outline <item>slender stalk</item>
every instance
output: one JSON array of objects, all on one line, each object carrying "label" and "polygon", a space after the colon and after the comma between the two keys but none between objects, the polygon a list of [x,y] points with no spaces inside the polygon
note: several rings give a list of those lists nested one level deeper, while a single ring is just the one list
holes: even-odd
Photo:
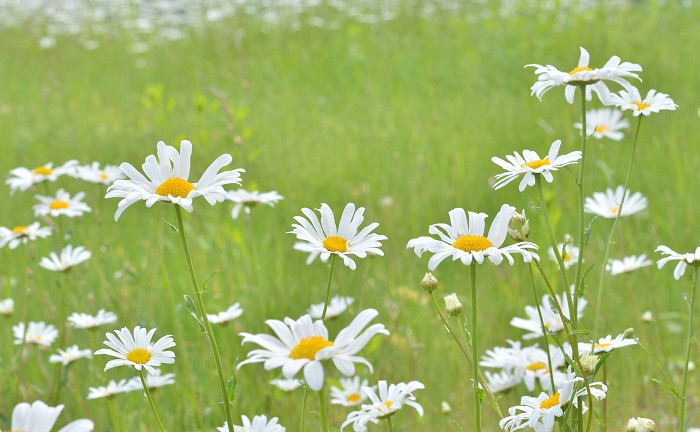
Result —
[{"label": "slender stalk", "polygon": [[601,315],[600,310],[604,287],[604,279],[606,274],[605,270],[609,257],[610,250],[612,245],[613,239],[617,224],[622,214],[624,203],[627,197],[628,186],[631,175],[638,139],[641,123],[643,116],[639,115],[638,121],[631,155],[625,180],[623,187],[623,195],[620,203],[619,204],[618,211],[612,225],[609,235],[605,250],[602,268],[601,268],[597,294],[595,320],[593,334],[593,341],[597,340],[599,324],[599,319]]},{"label": "slender stalk", "polygon": [[160,430],[161,432],[165,431],[160,418],[149,390],[144,376],[144,369],[139,369],[139,376],[143,387],[150,405],[155,416]]},{"label": "slender stalk", "polygon": [[336,254],[331,254],[331,258],[330,271],[327,285],[326,296],[324,304],[324,308],[322,314],[321,320],[324,321],[327,313],[327,310],[330,299],[331,284],[336,258]]},{"label": "slender stalk", "polygon": [[318,392],[319,398],[319,407],[321,424],[321,428],[322,432],[328,432],[329,430],[328,428],[327,411],[325,399],[325,386]]},{"label": "slender stalk", "polygon": [[393,432],[393,425],[391,419],[391,417],[387,417],[386,419],[386,423],[388,426],[388,428],[389,432]]},{"label": "slender stalk", "polygon": [[123,432],[123,426],[121,422],[121,417],[117,415],[114,405],[115,404],[113,395],[112,397],[108,397],[107,405],[108,413],[115,431],[116,432]]},{"label": "slender stalk", "polygon": [[471,263],[470,268],[472,299],[471,333],[472,363],[472,370],[474,397],[475,431],[480,432],[481,430],[481,414],[480,410],[481,406],[479,387],[478,383],[479,371],[477,357],[478,359],[477,338],[477,302],[476,279],[476,263]]},{"label": "slender stalk", "polygon": [[219,385],[222,396],[225,415],[229,432],[234,432],[233,419],[229,402],[220,354],[212,328],[208,318],[202,297],[202,293],[198,284],[193,264],[187,243],[180,206],[175,204],[178,227],[182,245],[185,255],[198,306],[205,329],[205,334],[209,343],[215,362],[219,381]]},{"label": "slender stalk", "polygon": [[693,276],[691,295],[688,307],[689,311],[688,320],[688,334],[686,350],[686,356],[683,375],[683,380],[681,392],[681,396],[679,414],[679,432],[685,432],[686,428],[685,427],[686,421],[685,416],[688,374],[693,338],[694,327],[693,324],[693,316],[699,266],[695,264]]},{"label": "slender stalk", "polygon": [[[604,398],[601,403],[602,414],[601,417],[601,428],[602,432],[607,432],[607,398]],[[603,384],[607,386],[607,362],[602,365],[603,373]]]},{"label": "slender stalk", "polygon": [[307,403],[308,390],[309,390],[307,386],[304,386],[304,393],[302,405],[302,409],[300,427],[300,432],[304,432],[305,426],[306,407]]},{"label": "slender stalk", "polygon": [[534,273],[532,269],[532,264],[530,263],[528,267],[529,268],[531,283],[533,290],[534,298],[535,302],[535,306],[537,310],[540,322],[543,335],[545,351],[547,355],[549,378],[550,376],[551,391],[554,392],[556,391],[556,387],[554,383],[553,373],[553,369],[549,345],[547,334],[548,331],[545,325],[540,307],[536,288],[534,278]]},{"label": "slender stalk", "polygon": [[[661,365],[658,360],[654,357],[648,349],[642,342],[641,340],[637,340],[638,345],[646,354],[652,361],[658,370],[659,370],[666,381],[666,386],[671,389],[675,392],[674,384],[672,380],[666,371]],[[674,396],[678,398],[679,397],[677,393],[674,393]]]},{"label": "slender stalk", "polygon": [[[577,293],[580,292],[582,284],[582,267],[584,254],[585,244],[584,238],[585,234],[584,217],[584,179],[585,170],[586,148],[588,134],[587,133],[586,91],[586,84],[579,87],[581,95],[581,105],[582,129],[581,150],[582,156],[579,165],[579,174],[577,183],[578,197],[578,220],[579,224],[578,228],[578,242],[579,252],[575,276],[575,290],[573,294],[573,307],[578,308],[578,298]],[[572,312],[571,318],[574,328],[577,328],[578,318],[577,313]],[[589,416],[592,418],[593,413],[591,408]],[[577,309],[572,310],[577,311]]]}]

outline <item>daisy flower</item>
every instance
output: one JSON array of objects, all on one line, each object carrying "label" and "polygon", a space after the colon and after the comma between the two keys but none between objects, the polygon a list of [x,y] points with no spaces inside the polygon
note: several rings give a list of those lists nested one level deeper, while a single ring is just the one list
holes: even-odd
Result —
[{"label": "daisy flower", "polygon": [[152,344],[152,338],[156,329],[147,330],[137,325],[132,333],[125,327],[114,332],[116,336],[110,333],[106,333],[107,340],[103,342],[110,349],[101,349],[95,352],[96,355],[108,355],[117,358],[106,363],[105,370],[120,366],[131,366],[140,371],[143,367],[150,374],[155,374],[155,368],[165,364],[173,364],[175,360],[175,353],[166,349],[175,346],[172,336],[168,335],[161,338],[156,342]]},{"label": "daisy flower", "polygon": [[352,378],[340,378],[340,387],[332,386],[331,389],[331,403],[333,404],[345,406],[353,406],[360,405],[363,401],[367,399],[367,395],[361,389],[368,386],[368,380],[360,380],[360,377],[356,376]]},{"label": "daisy flower", "polygon": [[376,334],[389,334],[382,324],[374,324],[364,329],[379,313],[373,309],[368,309],[359,313],[348,326],[339,332],[335,340],[330,341],[324,322],[320,320],[313,322],[308,314],[295,321],[287,317],[284,322],[276,320],[267,320],[266,324],[276,333],[277,337],[264,334],[253,335],[246,333],[239,334],[244,338],[242,343],[253,342],[263,347],[248,353],[247,359],[239,364],[238,369],[246,364],[263,362],[266,370],[282,367],[282,372],[285,378],[292,378],[303,368],[305,382],[314,391],[320,390],[324,383],[324,373],[323,362],[332,360],[337,369],[344,375],[352,377],[355,373],[355,363],[365,364],[372,372],[372,365],[364,358],[356,355]]},{"label": "daisy flower", "polygon": [[115,323],[117,320],[117,316],[115,313],[106,311],[104,309],[100,309],[95,316],[84,313],[72,313],[67,319],[71,327],[81,329],[94,330],[101,326]]},{"label": "daisy flower", "polygon": [[[243,426],[238,426],[234,425],[234,432],[285,432],[286,428],[278,424],[278,417],[273,417],[268,421],[267,417],[264,415],[255,416],[252,421],[245,415],[241,416]],[[221,432],[228,432],[228,424],[227,422],[221,427],[217,427],[217,430]]]},{"label": "daisy flower", "polygon": [[[146,375],[145,377],[146,385],[149,389],[153,389],[169,385],[175,384],[175,373],[170,373],[161,375],[161,370],[156,368],[155,373]],[[142,389],[142,384],[139,376],[135,376],[129,381],[129,385],[135,390]]]},{"label": "daisy flower", "polygon": [[107,190],[106,198],[122,198],[115,213],[115,222],[124,210],[138,201],[143,200],[148,208],[160,201],[172,203],[180,206],[189,212],[193,211],[192,200],[200,195],[211,205],[224,201],[226,194],[223,186],[231,184],[240,184],[242,169],[218,172],[233,161],[230,154],[222,154],[208,167],[197,183],[188,182],[190,171],[190,159],[192,151],[192,145],[190,141],[182,140],[180,146],[180,153],[173,147],[167,145],[162,141],[158,142],[157,149],[158,159],[153,154],[147,157],[142,167],[148,178],[143,175],[130,164],[124,161],[119,167],[129,179],[123,180],[116,180]]},{"label": "daisy flower", "polygon": [[541,159],[537,152],[529,150],[524,150],[521,156],[517,151],[512,155],[507,155],[505,160],[494,156],[491,160],[506,171],[495,176],[497,180],[493,187],[497,190],[522,176],[519,186],[519,191],[523,191],[528,186],[534,186],[536,182],[535,174],[540,175],[550,184],[553,180],[552,171],[556,171],[562,167],[577,163],[582,157],[581,151],[576,151],[563,155],[559,155],[561,140],[556,140],[552,144],[546,158]]},{"label": "daisy flower", "polygon": [[507,340],[511,347],[496,347],[492,350],[488,350],[481,360],[479,364],[485,367],[500,368],[505,373],[493,378],[502,381],[495,384],[508,389],[523,381],[529,391],[534,391],[536,382],[546,391],[551,391],[550,371],[556,382],[561,380],[562,373],[557,370],[565,365],[565,360],[561,351],[555,346],[550,346],[550,354],[552,365],[552,372],[549,368],[549,362],[547,356],[547,352],[535,345],[530,347],[521,348],[521,343]]},{"label": "daisy flower", "polygon": [[14,301],[11,297],[6,299],[0,300],[0,315],[6,316],[7,317],[11,316],[14,312]]},{"label": "daisy flower", "polygon": [[214,324],[226,324],[230,321],[235,319],[239,317],[243,314],[243,310],[240,306],[240,303],[236,302],[236,303],[229,307],[228,309],[217,314],[207,314],[209,321]]},{"label": "daisy flower", "polygon": [[610,335],[599,339],[598,343],[593,344],[591,343],[579,343],[579,352],[591,352],[595,354],[606,352],[610,352],[615,349],[623,347],[638,344],[637,340],[633,338],[626,338],[624,334],[620,334],[614,338]]},{"label": "daisy flower", "polygon": [[[578,260],[580,251],[579,247],[569,244],[561,243],[557,243],[557,250],[561,253],[563,248],[565,249],[562,255],[562,260],[563,260],[565,269],[568,269],[578,263]],[[551,246],[548,249],[548,256],[552,261],[557,262],[557,258],[554,250]]]},{"label": "daisy flower", "polygon": [[348,203],[344,209],[337,228],[333,212],[327,204],[323,203],[318,211],[321,216],[320,220],[313,211],[307,208],[301,208],[306,218],[299,216],[293,217],[299,224],[292,224],[293,230],[288,233],[296,235],[297,239],[302,240],[303,250],[295,245],[295,249],[311,253],[320,254],[320,258],[324,263],[333,254],[342,258],[345,265],[354,271],[356,265],[349,255],[354,255],[360,258],[364,258],[369,254],[373,254],[383,256],[383,252],[378,248],[382,247],[380,242],[388,237],[371,232],[380,224],[374,222],[367,226],[358,233],[358,229],[364,218],[363,214],[365,209],[361,207],[356,210],[354,203]]},{"label": "daisy flower", "polygon": [[700,265],[700,247],[697,247],[694,253],[693,252],[682,254],[677,253],[666,246],[660,244],[655,251],[660,253],[666,256],[657,261],[657,267],[660,269],[667,263],[671,261],[678,261],[678,263],[674,270],[674,279],[679,280],[683,275],[688,265],[696,266]]},{"label": "daisy flower", "polygon": [[[619,141],[625,136],[621,130],[629,127],[629,121],[623,117],[622,111],[614,109],[604,108],[586,111],[587,120],[586,131],[586,136],[592,136],[598,139],[608,138],[615,141]],[[573,126],[580,131],[582,130],[582,123],[576,122]]]},{"label": "daisy flower", "polygon": [[[351,297],[335,296],[330,299],[326,313],[326,319],[335,318],[347,310],[349,306],[353,304],[354,298]],[[321,319],[325,303],[319,303],[317,304],[312,304],[308,310],[308,314],[314,319]]]},{"label": "daisy flower", "polygon": [[60,166],[54,167],[52,162],[32,169],[21,167],[16,168],[10,171],[9,177],[5,182],[10,186],[12,195],[16,191],[26,191],[34,185],[46,181],[54,182],[62,175],[67,174],[71,174],[77,165],[79,161],[71,160]]},{"label": "daisy flower", "polygon": [[494,393],[498,393],[505,392],[515,387],[522,382],[522,377],[519,377],[513,373],[505,370],[496,373],[492,373],[488,371],[484,371],[484,375],[487,387]]},{"label": "daisy flower", "polygon": [[38,221],[26,226],[17,226],[11,229],[6,227],[0,227],[0,249],[7,245],[10,249],[14,249],[21,244],[25,244],[29,241],[33,241],[39,238],[45,238],[51,235],[52,227],[41,227]]},{"label": "daisy flower", "polygon": [[91,258],[91,253],[81,246],[74,248],[70,245],[68,245],[62,249],[59,255],[54,252],[51,252],[48,258],[46,257],[41,258],[39,265],[43,268],[52,271],[65,272],[81,263],[86,261]]},{"label": "daisy flower", "polygon": [[383,380],[378,382],[378,392],[369,387],[363,387],[363,390],[372,403],[368,404],[363,404],[359,410],[350,413],[345,421],[341,426],[341,431],[347,426],[353,424],[353,430],[357,432],[362,432],[367,430],[366,425],[370,422],[378,424],[380,420],[387,418],[391,416],[401,409],[404,405],[412,407],[418,412],[419,416],[423,416],[423,409],[421,405],[417,403],[413,393],[417,390],[425,388],[423,384],[417,381],[387,385],[386,381]]},{"label": "daisy flower", "polygon": [[602,68],[589,68],[590,54],[581,46],[579,60],[577,66],[568,72],[563,72],[551,65],[528,64],[524,67],[535,67],[535,73],[538,77],[538,81],[531,86],[531,95],[536,95],[540,100],[544,94],[553,88],[560,86],[565,86],[565,97],[568,103],[573,103],[577,86],[586,86],[586,99],[591,100],[591,92],[595,92],[604,105],[609,105],[611,96],[605,81],[615,82],[626,88],[632,87],[626,78],[640,78],[635,72],[643,71],[640,65],[627,62],[621,63],[620,58],[616,56],[611,57]]},{"label": "daisy flower", "polygon": [[278,388],[283,391],[287,392],[291,392],[302,386],[303,384],[301,380],[292,378],[293,379],[274,379],[268,382],[272,385]]},{"label": "daisy flower", "polygon": [[631,110],[634,116],[637,117],[641,115],[648,116],[652,113],[657,113],[662,110],[674,110],[678,107],[668,95],[663,93],[658,93],[653,89],[649,91],[644,99],[642,99],[639,90],[635,87],[631,87],[626,91],[620,91],[619,95],[615,94],[611,96],[612,103],[616,106],[620,107],[623,111],[627,110]]},{"label": "daisy flower", "polygon": [[[135,390],[130,380],[123,379],[119,381],[110,380],[107,386],[97,387],[89,387],[89,393],[87,397],[88,400],[102,398],[110,398],[117,394],[122,393],[133,391]],[[141,386],[139,382],[139,389]]]},{"label": "daisy flower", "polygon": [[[12,420],[9,432],[13,431],[22,432],[50,432],[53,428],[65,405],[59,405],[55,407],[50,407],[42,401],[36,401],[31,404],[27,403],[21,403],[15,406],[12,415]],[[91,420],[85,419],[81,419],[72,422],[57,431],[60,432],[91,432],[94,428],[94,424]]]},{"label": "daisy flower", "polygon": [[23,343],[34,344],[38,345],[41,347],[50,347],[57,338],[59,333],[57,329],[53,325],[42,322],[29,322],[28,326],[25,327],[25,323],[21,322],[12,327],[13,334],[15,338],[14,344],[19,345]]},{"label": "daisy flower", "polygon": [[82,358],[92,358],[92,351],[88,349],[81,350],[78,345],[74,345],[64,350],[58,349],[58,354],[54,354],[49,357],[49,363],[60,363],[65,366],[72,362]]},{"label": "daisy flower", "polygon": [[538,260],[539,256],[533,251],[539,249],[534,243],[522,242],[502,247],[506,239],[508,226],[511,217],[515,211],[515,207],[504,204],[493,220],[487,236],[484,236],[485,226],[485,221],[488,216],[484,213],[468,212],[468,221],[466,211],[458,207],[449,212],[450,224],[440,223],[429,226],[429,233],[437,235],[440,240],[425,236],[413,239],[408,242],[407,248],[414,248],[415,253],[420,257],[424,251],[428,251],[434,254],[428,262],[428,268],[432,271],[444,260],[449,257],[454,261],[459,260],[466,265],[471,265],[473,261],[481,265],[487,257],[495,265],[500,264],[505,257],[511,265],[515,263],[511,254],[520,254],[525,262],[530,262],[533,258]]},{"label": "daisy flower", "polygon": [[84,192],[80,192],[71,198],[70,194],[62,189],[58,189],[55,196],[50,196],[36,195],[35,197],[39,202],[33,206],[35,216],[40,217],[49,216],[53,217],[64,216],[72,218],[81,216],[87,212],[91,212],[91,208],[86,204],[81,201],[85,196]]},{"label": "daisy flower", "polygon": [[652,265],[654,263],[644,254],[638,256],[634,255],[622,258],[622,260],[610,259],[606,269],[611,275],[615,275],[634,271],[641,268]]},{"label": "daisy flower", "polygon": [[[522,318],[516,317],[511,320],[510,324],[515,327],[520,328],[529,332],[522,336],[526,340],[543,337],[539,316],[536,308],[529,305],[525,307],[525,312],[528,318]],[[551,333],[558,333],[564,329],[561,317],[550,308],[548,295],[542,296],[542,304],[539,309],[542,315],[545,327]],[[566,318],[571,319],[568,303],[564,298],[564,295],[557,295],[557,299]],[[577,307],[577,317],[581,318],[587,303],[586,299],[580,297]]]},{"label": "daisy flower", "polygon": [[75,168],[75,177],[88,182],[108,185],[113,183],[115,181],[124,178],[124,174],[119,167],[112,165],[106,165],[101,169],[99,162],[93,162],[89,165],[79,166]]},{"label": "daisy flower", "polygon": [[226,194],[226,199],[235,203],[230,216],[234,219],[238,218],[242,209],[243,209],[247,215],[251,213],[251,209],[259,204],[263,204],[271,207],[284,198],[276,191],[263,192],[255,191],[250,192],[243,189],[239,189],[235,191],[228,191]]},{"label": "daisy flower", "polygon": [[[604,192],[595,192],[592,197],[586,197],[584,205],[585,212],[595,214],[601,217],[611,219],[632,215],[642,211],[648,206],[648,200],[639,191],[632,194],[629,190],[625,190],[623,186],[619,186],[614,190],[609,188]],[[621,204],[624,196],[624,205],[620,213],[620,202]]]}]

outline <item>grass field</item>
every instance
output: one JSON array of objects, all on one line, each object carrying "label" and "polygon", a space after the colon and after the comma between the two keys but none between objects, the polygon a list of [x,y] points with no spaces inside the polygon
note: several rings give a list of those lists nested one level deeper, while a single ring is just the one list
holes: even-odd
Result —
[{"label": "grass field", "polygon": [[[422,19],[408,3],[394,20],[374,25],[337,17],[338,29],[310,25],[266,27],[252,16],[236,16],[140,54],[129,53],[123,37],[104,38],[96,51],[86,51],[73,37],[59,37],[55,49],[41,50],[22,28],[4,30],[0,39],[0,149],[0,172],[73,159],[113,164],[128,161],[138,167],[160,139],[176,146],[182,138],[194,142],[193,173],[200,172],[221,153],[232,153],[235,167],[245,167],[244,188],[279,191],[285,198],[274,208],[255,208],[251,219],[231,220],[229,203],[211,207],[200,199],[185,220],[200,280],[215,272],[204,300],[212,312],[238,301],[246,312],[233,323],[215,330],[228,369],[254,347],[240,344],[239,332],[266,333],[265,319],[302,316],[310,304],[323,301],[329,266],[318,262],[305,266],[305,255],[292,249],[291,223],[302,207],[316,208],[326,201],[338,215],[347,201],[366,207],[366,220],[379,222],[385,256],[357,260],[357,271],[337,265],[332,292],[357,298],[351,312],[375,307],[392,336],[378,338],[362,352],[376,368],[369,380],[422,381],[427,388],[415,394],[427,413],[401,412],[394,421],[397,431],[457,431],[450,419],[471,431],[470,371],[442,327],[419,284],[428,263],[405,248],[409,239],[427,234],[428,224],[447,221],[447,212],[455,206],[494,215],[504,202],[526,210],[545,266],[556,280],[555,264],[546,259],[547,235],[534,188],[519,194],[515,184],[494,192],[489,183],[499,170],[489,159],[528,148],[544,153],[555,138],[563,140],[563,152],[578,149],[580,137],[572,125],[580,115],[579,104],[566,105],[560,88],[548,93],[541,102],[528,94],[535,77],[527,63],[570,65],[578,59],[578,46],[586,47],[597,65],[614,55],[644,66],[642,89],[654,88],[670,95],[680,108],[644,119],[630,189],[644,193],[651,202],[647,211],[621,221],[611,256],[646,253],[656,260],[655,247],[663,243],[678,251],[693,251],[698,244],[697,169],[700,165],[700,99],[697,58],[699,9],[641,3],[624,6],[599,5],[584,13],[550,12],[531,7],[502,18],[487,6],[474,6],[474,15],[441,11]],[[101,307],[119,314],[118,326],[158,328],[157,335],[174,334],[178,362],[163,369],[176,374],[177,385],[157,389],[155,397],[168,431],[212,430],[223,423],[214,368],[205,342],[180,299],[192,291],[178,237],[164,221],[175,224],[173,206],[136,204],[114,223],[117,200],[104,200],[104,188],[65,178],[48,187],[86,192],[92,214],[65,222],[73,243],[93,251],[92,259],[66,276],[66,309],[93,313]],[[686,309],[681,293],[690,289],[689,277],[674,282],[671,270],[649,267],[632,274],[608,277],[602,312],[602,333],[615,335],[630,327],[674,377],[679,379],[685,344]],[[0,249],[0,272],[18,284],[4,284],[0,298],[13,297],[18,304],[14,316],[1,319],[0,360],[0,430],[17,402],[15,360],[10,327],[23,319],[56,323],[60,292],[58,275],[37,267],[38,259],[58,248],[55,237],[16,250]],[[651,379],[661,377],[641,348],[631,346],[609,360],[609,430],[622,430],[629,416],[651,417],[666,431],[675,427],[676,401]],[[526,264],[479,267],[480,352],[523,335],[507,323],[534,302]],[[267,384],[280,371],[265,372],[261,365],[248,365],[240,370],[235,415],[277,415],[290,432],[297,430],[303,390],[287,395]],[[133,375],[123,368],[102,372],[106,358],[75,363],[63,392],[64,420],[86,417],[94,420],[98,430],[111,430],[105,400],[86,401],[88,387]],[[587,167],[587,194],[623,183],[631,146],[631,129],[622,142],[590,141]],[[558,236],[577,233],[576,196],[573,178],[562,171],[545,190]],[[583,327],[592,328],[598,276],[611,221],[597,220],[593,226],[586,258],[591,265]],[[21,373],[31,385],[29,398],[48,400],[54,369],[46,361],[50,352],[33,351]],[[139,391],[113,399],[127,431],[152,431],[151,414]],[[0,225],[11,227],[33,221],[31,193],[11,193],[3,187]],[[444,262],[435,273],[441,295],[456,291],[468,306],[468,267]],[[690,375],[688,410],[691,425],[700,425],[700,378]],[[104,336],[72,330],[67,341],[97,350]],[[329,416],[335,431],[349,410],[333,406]],[[317,430],[316,399],[310,399],[307,430]],[[496,416],[485,406],[484,431],[498,430]],[[332,334],[351,321],[348,313],[329,323]],[[519,402],[518,390],[502,396],[503,408]],[[652,324],[639,319],[646,309],[655,313]],[[224,94],[233,120],[225,115],[219,95]],[[441,401],[451,404],[452,414],[441,414]],[[336,14],[321,7],[314,14]]]}]

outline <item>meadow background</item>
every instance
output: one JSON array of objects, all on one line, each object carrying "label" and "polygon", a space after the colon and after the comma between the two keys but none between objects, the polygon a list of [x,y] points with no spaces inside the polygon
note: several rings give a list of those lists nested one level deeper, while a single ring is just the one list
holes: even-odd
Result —
[{"label": "meadow background", "polygon": [[[383,257],[358,260],[356,272],[337,265],[333,292],[357,298],[353,311],[376,307],[392,336],[378,338],[363,352],[376,368],[369,381],[422,381],[427,389],[415,393],[427,414],[419,419],[412,410],[395,416],[394,425],[405,431],[454,431],[453,418],[468,431],[471,407],[470,373],[437,318],[419,284],[428,263],[405,248],[409,239],[427,234],[427,225],[448,220],[447,212],[455,206],[494,215],[504,202],[526,210],[531,219],[531,241],[539,244],[551,277],[556,279],[555,263],[546,260],[547,235],[534,190],[518,193],[515,184],[495,192],[489,187],[499,169],[489,158],[529,148],[545,153],[553,140],[563,139],[562,152],[578,149],[579,104],[567,105],[560,89],[548,93],[541,102],[528,94],[536,76],[524,64],[576,65],[581,45],[590,51],[593,65],[602,65],[612,54],[643,66],[641,89],[654,88],[671,96],[680,108],[644,120],[630,188],[649,197],[649,209],[620,223],[612,257],[652,252],[661,243],[679,251],[692,251],[698,244],[697,170],[700,166],[699,7],[675,2],[460,2],[364,2],[353,15],[329,2],[305,7],[264,6],[181,29],[185,38],[157,41],[157,19],[147,45],[126,30],[90,36],[97,49],[85,49],[86,33],[55,35],[52,48],[39,47],[48,17],[6,25],[0,31],[0,171],[68,161],[141,164],[159,139],[177,147],[181,138],[193,141],[193,173],[201,172],[218,154],[232,153],[235,167],[244,167],[243,188],[278,191],[286,198],[274,208],[255,208],[251,219],[231,220],[229,203],[210,207],[201,199],[185,220],[200,280],[216,270],[205,299],[210,314],[239,301],[245,312],[237,321],[214,329],[228,368],[254,346],[240,346],[239,332],[266,333],[265,319],[302,316],[310,304],[322,302],[329,268],[318,262],[306,267],[305,254],[292,250],[291,223],[302,207],[316,208],[325,201],[338,213],[348,201],[367,208],[365,221],[381,223],[376,232],[387,235]],[[176,373],[177,385],[157,389],[155,397],[169,431],[212,430],[224,422],[215,404],[219,397],[209,350],[180,298],[191,290],[179,240],[163,220],[176,223],[172,206],[133,205],[116,224],[112,218],[118,200],[103,200],[104,188],[64,178],[50,188],[64,187],[72,193],[84,190],[94,213],[68,222],[72,245],[85,245],[94,257],[69,273],[68,310],[93,313],[102,307],[118,313],[120,326],[158,327],[157,335],[174,334],[177,363],[162,370]],[[601,330],[615,336],[630,326],[673,375],[679,377],[684,343],[685,308],[681,293],[690,283],[672,281],[671,270],[650,268],[608,279]],[[652,417],[665,429],[673,424],[677,404],[651,378],[660,377],[642,350],[633,346],[613,355],[609,363],[609,430],[621,430],[630,416]],[[13,353],[10,327],[19,321],[25,306],[31,321],[51,321],[56,312],[58,274],[37,267],[38,259],[56,249],[54,237],[16,250],[0,249],[3,297],[21,298],[26,287],[30,300],[13,317],[0,319],[0,352]],[[523,335],[507,323],[533,301],[527,267],[521,263],[514,266],[479,267],[480,352]],[[251,364],[240,371],[235,415],[273,414],[291,431],[297,429],[303,391],[286,394],[266,383],[279,374]],[[104,400],[85,401],[88,387],[131,376],[131,370],[102,371],[106,358],[75,362],[63,399],[67,406],[59,423],[84,416],[94,420],[98,430],[110,430]],[[590,141],[586,195],[622,184],[631,146],[630,130],[623,142]],[[574,179],[562,171],[545,189],[557,234],[576,233]],[[586,257],[592,269],[583,326],[592,328],[595,286],[611,221],[599,220],[594,224]],[[0,188],[0,225],[13,227],[33,220],[30,193],[11,194],[7,186]],[[127,430],[152,431],[150,410],[138,391],[115,397]],[[468,311],[468,267],[444,262],[434,274],[440,280],[439,295],[457,291]],[[49,391],[52,373],[46,361],[53,349],[29,361],[25,374],[33,384],[33,397],[42,398]],[[8,355],[0,355],[0,428],[16,402]],[[689,382],[691,424],[700,425],[700,380],[695,372]],[[73,329],[67,341],[97,350],[102,339]],[[339,426],[349,410],[332,406],[329,422]],[[484,430],[497,430],[495,415],[485,406]],[[329,324],[332,335],[352,318],[347,313]],[[504,409],[520,400],[517,392],[502,396]],[[453,406],[451,415],[440,413],[441,400]],[[645,324],[640,317],[648,309],[656,320]],[[316,430],[317,416],[310,415],[308,430]]]}]

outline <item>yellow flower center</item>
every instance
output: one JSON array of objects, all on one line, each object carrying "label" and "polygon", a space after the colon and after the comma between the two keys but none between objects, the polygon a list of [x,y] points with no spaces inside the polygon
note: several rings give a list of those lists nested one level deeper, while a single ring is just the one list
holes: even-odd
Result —
[{"label": "yellow flower center", "polygon": [[53,210],[64,209],[68,208],[69,207],[69,203],[67,201],[63,200],[54,200],[49,204],[49,208]]},{"label": "yellow flower center", "polygon": [[575,74],[579,72],[590,71],[594,70],[588,67],[577,67],[575,68],[569,72],[569,74],[570,76]]},{"label": "yellow flower center", "polygon": [[166,197],[169,196],[175,197],[186,198],[191,191],[195,189],[194,185],[181,178],[175,177],[173,178],[169,178],[156,188],[155,194]]},{"label": "yellow flower center", "polygon": [[483,236],[473,235],[468,234],[462,236],[455,240],[452,246],[457,249],[461,250],[465,252],[483,251],[493,246],[493,244],[487,238]]},{"label": "yellow flower center", "polygon": [[328,251],[333,252],[338,252],[343,253],[348,250],[348,241],[342,237],[334,236],[329,236],[323,241],[323,245]]},{"label": "yellow flower center", "polygon": [[34,169],[33,171],[35,175],[39,175],[48,176],[52,174],[54,170],[50,167],[46,166],[42,166]]},{"label": "yellow flower center", "polygon": [[361,396],[360,395],[355,393],[348,396],[347,395],[346,401],[353,404],[357,403],[361,400]]},{"label": "yellow flower center", "polygon": [[560,402],[560,395],[558,392],[553,394],[553,395],[541,402],[539,408],[544,409],[548,409],[553,407],[559,404]]},{"label": "yellow flower center", "polygon": [[597,125],[594,132],[600,134],[604,133],[609,130],[609,128],[608,126],[600,125],[598,127]]},{"label": "yellow flower center", "polygon": [[150,352],[148,350],[141,348],[137,348],[127,354],[126,359],[134,363],[139,364],[146,364],[150,360],[151,356]]},{"label": "yellow flower center", "polygon": [[24,235],[28,228],[27,226],[18,226],[12,229],[12,234],[19,235]]},{"label": "yellow flower center", "polygon": [[333,343],[320,336],[313,336],[302,339],[289,353],[289,358],[294,359],[302,359],[315,360],[315,356],[317,352],[325,348],[333,345]]},{"label": "yellow flower center", "polygon": [[386,401],[385,403],[384,401],[384,405],[388,408],[386,409],[391,409],[391,408],[394,403],[391,401]]},{"label": "yellow flower center", "polygon": [[613,345],[612,343],[597,343],[593,345],[594,350],[595,349],[599,348],[600,349],[604,349]]},{"label": "yellow flower center", "polygon": [[619,207],[612,207],[611,206],[610,211],[612,215],[617,215],[619,212]]},{"label": "yellow flower center", "polygon": [[526,167],[528,167],[532,169],[536,169],[551,164],[550,160],[547,158],[529,162],[521,164],[521,168]]},{"label": "yellow flower center", "polygon": [[42,339],[42,335],[38,334],[34,334],[36,335],[31,335],[27,336],[28,343],[29,342],[40,343]]},{"label": "yellow flower center", "polygon": [[636,106],[638,111],[642,111],[643,110],[651,107],[651,104],[646,103],[642,102],[632,102],[632,104]]},{"label": "yellow flower center", "polygon": [[563,259],[564,262],[570,262],[573,258],[573,256],[571,254],[567,253],[565,253]]},{"label": "yellow flower center", "polygon": [[97,176],[103,181],[106,181],[108,179],[108,175],[106,173],[102,172]]},{"label": "yellow flower center", "polygon": [[548,371],[548,367],[544,364],[540,362],[534,362],[525,367],[527,368],[526,369],[531,371],[536,372],[540,370],[544,370],[546,372]]}]

